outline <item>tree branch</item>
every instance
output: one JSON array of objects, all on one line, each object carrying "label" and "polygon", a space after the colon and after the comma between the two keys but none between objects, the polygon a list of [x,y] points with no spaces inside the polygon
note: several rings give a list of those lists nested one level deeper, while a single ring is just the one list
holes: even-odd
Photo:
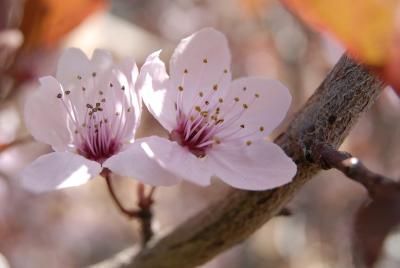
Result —
[{"label": "tree branch", "polygon": [[281,210],[306,182],[322,169],[318,164],[312,162],[311,152],[314,144],[328,144],[334,148],[338,148],[358,119],[376,100],[383,86],[381,82],[370,74],[367,70],[346,56],[342,57],[333,69],[300,111],[296,114],[285,133],[279,136],[275,141],[297,163],[298,171],[292,182],[282,187],[266,191],[253,191],[233,190],[218,202],[208,207],[179,226],[172,232],[151,246],[141,251],[137,254],[124,252],[124,262],[119,255],[115,259],[107,261],[107,266],[96,267],[118,268],[129,267],[152,268],[192,267],[203,264],[215,256],[245,239]]},{"label": "tree branch", "polygon": [[338,151],[328,145],[322,144],[314,147],[313,153],[314,161],[320,164],[321,167],[325,169],[334,168],[340,171],[349,178],[363,185],[367,190],[371,198],[376,199],[383,190],[386,194],[386,189],[389,187],[398,191],[399,191],[400,185],[393,180],[384,176],[371,171],[357,158],[352,156],[350,153]]},{"label": "tree branch", "polygon": [[138,198],[138,204],[139,209],[126,209],[118,198],[115,192],[114,188],[112,184],[111,172],[108,168],[104,168],[100,174],[105,178],[108,190],[113,201],[122,214],[126,216],[130,219],[135,218],[139,221],[141,226],[142,240],[142,247],[145,247],[148,241],[152,238],[153,234],[152,227],[152,213],[153,195],[156,187],[152,186],[148,195],[145,194],[145,187],[141,182],[138,186],[137,192]]}]

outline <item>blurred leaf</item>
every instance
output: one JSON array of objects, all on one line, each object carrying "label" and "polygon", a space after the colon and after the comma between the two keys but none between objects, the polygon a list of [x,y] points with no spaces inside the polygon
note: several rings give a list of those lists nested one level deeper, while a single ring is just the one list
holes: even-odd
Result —
[{"label": "blurred leaf", "polygon": [[70,0],[66,1],[54,0],[26,0],[24,10],[24,15],[21,25],[21,29],[24,34],[25,40],[25,47],[27,47],[54,46],[64,35],[82,22],[90,14],[100,9],[105,8],[106,4],[106,0]]},{"label": "blurred leaf", "polygon": [[383,244],[386,238],[389,234],[400,222],[400,189],[399,184],[395,183],[387,185],[380,185],[378,190],[373,199],[367,206],[360,208],[355,217],[354,230],[355,240],[353,244],[356,255],[363,264],[367,267],[373,267],[379,258],[381,254]]},{"label": "blurred leaf", "polygon": [[282,0],[287,6],[309,24],[320,30],[329,32],[338,38],[346,47],[349,50],[350,54],[372,68],[380,74],[400,92],[400,51],[400,23],[399,19],[400,11],[400,1],[396,0],[355,0],[351,1],[345,0]]},{"label": "blurred leaf", "polygon": [[264,12],[267,7],[271,4],[271,0],[238,0],[238,2],[240,9],[241,10],[247,15],[251,17],[256,17],[260,15],[260,13]]}]

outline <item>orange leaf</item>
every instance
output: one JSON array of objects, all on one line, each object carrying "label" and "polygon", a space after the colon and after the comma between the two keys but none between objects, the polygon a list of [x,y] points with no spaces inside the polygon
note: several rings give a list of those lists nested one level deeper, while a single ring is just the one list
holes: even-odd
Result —
[{"label": "orange leaf", "polygon": [[400,65],[400,55],[399,51],[400,47],[400,24],[396,16],[400,16],[400,1],[396,0],[329,0],[282,0],[293,12],[300,16],[304,21],[320,30],[327,31],[331,33],[339,39],[349,51],[351,55],[365,64],[375,69],[378,73],[383,75],[386,80],[394,86],[400,89],[400,77],[399,73]]},{"label": "orange leaf", "polygon": [[21,29],[24,34],[25,40],[25,47],[52,46],[56,44],[64,35],[75,27],[94,11],[104,8],[106,5],[106,0],[70,0],[66,1],[54,0],[26,0],[24,10],[24,16],[21,25]]}]

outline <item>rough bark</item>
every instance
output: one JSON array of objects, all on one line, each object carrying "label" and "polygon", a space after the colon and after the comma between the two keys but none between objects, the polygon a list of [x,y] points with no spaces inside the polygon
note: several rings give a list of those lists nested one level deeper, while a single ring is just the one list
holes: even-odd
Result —
[{"label": "rough bark", "polygon": [[96,267],[119,268],[125,267],[146,268],[159,268],[192,267],[203,264],[225,250],[239,243],[245,239],[281,210],[303,185],[321,169],[318,165],[313,163],[311,154],[313,146],[322,143],[327,144],[337,149],[359,118],[376,100],[383,86],[381,82],[364,68],[345,55],[340,60],[300,111],[294,117],[285,133],[279,136],[275,142],[282,147],[287,154],[295,160],[299,171],[291,183],[279,188],[260,192],[237,190],[233,190],[218,202],[207,208],[180,225],[172,232],[151,246],[136,254],[131,250],[127,252],[123,252],[118,257],[111,259]]}]

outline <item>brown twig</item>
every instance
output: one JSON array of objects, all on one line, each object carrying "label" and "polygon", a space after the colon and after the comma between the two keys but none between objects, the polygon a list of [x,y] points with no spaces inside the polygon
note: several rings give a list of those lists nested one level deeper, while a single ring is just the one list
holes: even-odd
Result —
[{"label": "brown twig", "polygon": [[115,204],[122,213],[130,219],[135,218],[140,221],[142,237],[142,246],[145,247],[148,241],[152,238],[153,234],[152,227],[152,204],[154,203],[153,196],[155,190],[154,186],[151,188],[149,194],[145,195],[145,186],[141,183],[139,184],[137,190],[138,200],[138,204],[139,209],[129,209],[125,208],[117,196],[114,189],[111,176],[112,174],[110,170],[105,167],[100,174],[105,178],[109,192]]},{"label": "brown twig", "polygon": [[139,267],[143,268],[152,267],[168,268],[177,267],[194,267],[205,263],[218,254],[244,240],[281,210],[302,187],[309,180],[322,168],[318,165],[312,162],[311,150],[312,144],[325,143],[338,148],[362,114],[372,106],[384,85],[365,68],[344,55],[300,111],[294,117],[285,133],[278,137],[275,141],[296,162],[298,170],[296,175],[291,183],[272,190],[255,192],[251,191],[233,190],[225,196],[217,203],[211,205],[183,223],[169,234],[150,247],[141,251],[135,255],[132,251],[121,263],[118,255],[114,259],[106,261],[107,265],[98,267],[116,268]]},{"label": "brown twig", "polygon": [[276,216],[292,216],[293,214],[291,210],[287,208],[282,208]]},{"label": "brown twig", "polygon": [[371,171],[357,158],[346,152],[339,151],[328,145],[324,144],[319,144],[314,147],[312,154],[314,161],[320,165],[324,169],[334,168],[340,171],[349,178],[363,185],[367,190],[372,199],[374,198],[380,193],[383,188],[387,188],[389,186],[398,189],[400,185],[393,180],[384,176]]}]

